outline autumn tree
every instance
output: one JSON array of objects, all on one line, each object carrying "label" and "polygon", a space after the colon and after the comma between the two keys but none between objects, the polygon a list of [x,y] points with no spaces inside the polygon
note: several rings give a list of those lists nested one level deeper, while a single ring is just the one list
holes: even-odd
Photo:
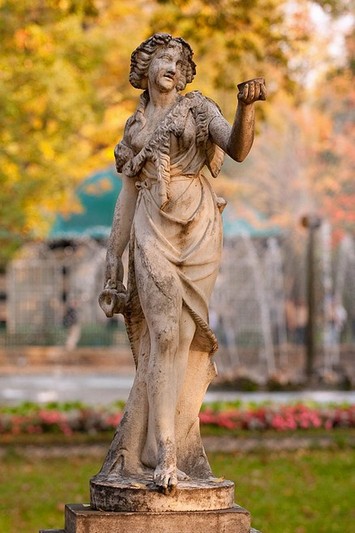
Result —
[{"label": "autumn tree", "polygon": [[[140,36],[139,24],[135,21],[140,2],[133,6],[127,1],[122,1],[116,6],[92,0],[49,0],[44,3],[40,0],[2,0],[0,7],[0,38],[3,46],[0,55],[0,87],[2,127],[0,133],[0,201],[1,205],[0,262],[4,263],[17,247],[26,240],[44,236],[55,212],[80,209],[72,193],[76,185],[91,169],[98,168],[112,159],[112,147],[120,133],[120,127],[131,111],[129,107],[132,96],[125,96],[122,79],[128,77],[121,72],[128,62],[122,60],[123,55],[129,57],[127,49],[130,45],[128,36],[134,30]],[[107,109],[111,110],[112,118],[108,118]],[[122,24],[124,31],[116,31]]]},{"label": "autumn tree", "polygon": [[346,231],[355,235],[355,95],[354,79],[355,69],[354,59],[355,43],[354,33],[350,32],[346,40],[345,57],[345,64],[328,72],[323,83],[319,86],[316,92],[316,111],[321,118],[318,122],[317,142],[312,154],[312,164],[309,178],[313,186],[315,195],[318,200],[318,205],[324,217],[328,219],[337,233],[338,238]]},{"label": "autumn tree", "polygon": [[310,36],[307,43],[298,41],[301,54],[294,57],[290,71],[297,84],[292,98],[284,92],[279,93],[275,98],[254,144],[252,155],[238,168],[226,162],[224,171],[233,178],[237,172],[238,187],[232,200],[239,210],[243,204],[251,205],[283,228],[294,229],[299,225],[300,217],[305,213],[315,211],[329,220],[338,233],[354,229],[354,157],[354,96],[353,35],[351,26],[341,54],[335,59],[329,53],[329,45],[333,40],[337,25],[330,19],[329,24],[331,31],[318,32],[317,27],[319,21],[311,19],[311,12],[304,9],[300,12],[301,2],[294,6],[293,17],[287,23],[298,32],[307,30]]},{"label": "autumn tree", "polygon": [[[302,98],[295,89],[300,83],[299,72],[301,63],[296,60],[307,45],[311,33],[304,7],[310,3],[306,0],[289,3],[283,0],[141,0],[112,2],[108,0],[21,0],[0,0],[0,7],[0,87],[2,128],[0,132],[0,223],[0,261],[4,262],[23,241],[45,236],[56,211],[67,212],[80,209],[74,198],[75,186],[92,170],[102,167],[112,161],[112,148],[121,136],[125,122],[136,106],[138,94],[128,83],[129,56],[135,46],[155,31],[168,31],[186,38],[193,46],[198,67],[196,82],[189,89],[197,88],[216,99],[230,120],[234,111],[236,94],[235,83],[260,75],[267,77],[271,105],[258,106],[259,112],[265,113],[268,124],[275,111],[273,96],[294,93],[301,102]],[[347,1],[319,0],[324,8],[331,10],[345,9]],[[275,132],[275,150],[281,149]],[[273,213],[276,208],[274,203],[268,211]],[[264,193],[263,205],[268,203]],[[283,164],[287,166],[287,155]],[[290,5],[297,7],[290,11]]]}]

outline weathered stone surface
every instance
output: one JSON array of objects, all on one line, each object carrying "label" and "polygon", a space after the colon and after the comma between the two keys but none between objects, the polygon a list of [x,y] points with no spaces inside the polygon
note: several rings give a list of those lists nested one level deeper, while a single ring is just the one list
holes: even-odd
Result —
[{"label": "weathered stone surface", "polygon": [[165,494],[158,490],[151,479],[139,478],[123,479],[115,482],[106,481],[102,482],[91,481],[91,505],[93,509],[112,511],[119,511],[134,512],[138,511],[149,512],[186,511],[202,511],[226,509],[231,508],[234,503],[234,483],[226,480],[214,480],[206,481],[202,480],[182,481],[169,493]]},{"label": "weathered stone surface", "polygon": [[[209,325],[208,304],[218,272],[222,248],[222,212],[227,202],[216,195],[204,173],[205,166],[215,178],[221,169],[224,153],[240,162],[247,156],[254,139],[254,103],[267,97],[263,78],[256,78],[239,85],[238,104],[233,126],[228,123],[215,103],[197,91],[182,95],[181,91],[194,79],[195,67],[191,46],[184,39],[158,32],[145,41],[132,53],[129,80],[134,87],[143,90],[136,112],[127,122],[123,139],[115,148],[116,167],[122,178],[122,189],[116,205],[111,233],[108,243],[104,288],[99,298],[100,305],[107,317],[123,313],[137,372],[124,415],[118,427],[101,470],[92,482],[93,487],[108,481],[108,491],[112,493],[111,478],[128,479],[149,468],[156,487],[168,494],[184,478],[209,480],[212,473],[200,437],[198,414],[208,385],[217,373],[211,356],[217,351],[217,340]],[[123,285],[124,273],[122,256],[129,242],[130,248],[127,287]]]},{"label": "weathered stone surface", "polygon": [[120,512],[120,513],[97,511],[79,504],[66,505],[66,512],[65,533],[145,533],[149,531],[157,533],[250,533],[250,515],[246,510],[236,505],[226,510],[183,512],[150,513],[142,512]]}]

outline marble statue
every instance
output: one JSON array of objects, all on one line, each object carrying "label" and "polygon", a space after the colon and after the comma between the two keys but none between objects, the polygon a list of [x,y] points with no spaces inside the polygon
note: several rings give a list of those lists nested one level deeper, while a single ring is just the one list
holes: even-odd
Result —
[{"label": "marble statue", "polygon": [[[238,103],[233,126],[226,122],[217,104],[197,91],[182,95],[181,91],[193,80],[196,70],[191,46],[183,39],[159,32],[146,40],[131,55],[130,82],[135,88],[143,90],[136,112],[127,122],[122,140],[115,148],[116,167],[122,178],[123,187],[116,204],[111,235],[108,243],[105,287],[99,299],[102,308],[109,318],[115,313],[123,313],[136,367],[136,375],[123,417],[118,427],[101,470],[93,480],[98,481],[112,481],[150,476],[153,485],[162,493],[170,493],[182,479],[210,479],[212,474],[200,437],[198,414],[207,388],[216,373],[212,357],[217,348],[217,339],[208,324],[208,302],[217,276],[222,246],[222,226],[221,213],[226,201],[217,197],[203,171],[206,166],[214,178],[218,176],[225,152],[236,161],[243,161],[252,146],[254,134],[254,102],[267,98],[264,80],[259,77],[239,85]],[[129,242],[129,258],[127,291],[123,284],[122,254]]]}]

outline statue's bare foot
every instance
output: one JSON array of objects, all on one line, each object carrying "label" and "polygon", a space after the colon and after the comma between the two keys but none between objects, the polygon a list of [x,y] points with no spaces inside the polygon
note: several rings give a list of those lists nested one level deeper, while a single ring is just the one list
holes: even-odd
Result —
[{"label": "statue's bare foot", "polygon": [[160,490],[165,494],[172,493],[175,489],[178,481],[177,472],[175,465],[166,466],[164,465],[158,465],[154,471],[153,480],[155,484],[158,488]]}]

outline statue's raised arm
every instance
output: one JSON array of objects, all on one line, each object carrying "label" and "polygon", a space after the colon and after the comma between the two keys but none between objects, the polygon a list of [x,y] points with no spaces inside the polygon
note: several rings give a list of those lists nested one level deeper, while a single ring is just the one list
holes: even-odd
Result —
[{"label": "statue's raised arm", "polygon": [[215,143],[219,146],[231,157],[236,161],[242,162],[248,154],[252,146],[254,138],[255,116],[255,112],[254,103],[259,100],[266,100],[266,91],[265,80],[262,78],[257,78],[238,84],[238,104],[232,128],[229,124],[222,116],[217,117],[210,123],[210,133]]}]

